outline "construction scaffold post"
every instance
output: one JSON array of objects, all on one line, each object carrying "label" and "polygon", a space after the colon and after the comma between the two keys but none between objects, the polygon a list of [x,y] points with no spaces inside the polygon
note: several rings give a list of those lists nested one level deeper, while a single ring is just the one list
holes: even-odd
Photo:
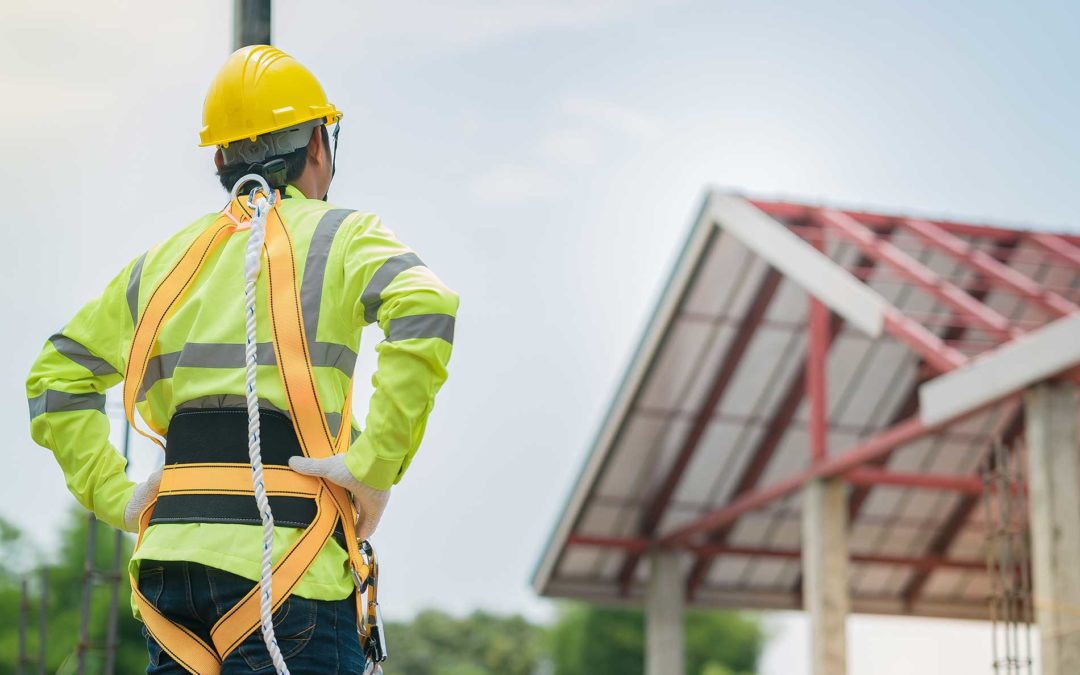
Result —
[{"label": "construction scaffold post", "polygon": [[[92,651],[103,652],[103,667],[101,672],[105,675],[115,675],[116,658],[119,647],[118,630],[119,620],[120,588],[122,579],[121,566],[123,559],[123,545],[125,534],[119,530],[114,532],[113,548],[108,571],[100,571],[95,568],[97,553],[97,519],[91,512],[87,519],[87,541],[80,612],[79,640],[76,651],[78,675],[84,675],[89,672],[89,656]],[[104,644],[94,644],[91,635],[91,611],[93,591],[95,584],[108,583],[110,596]],[[130,426],[125,420],[123,430],[123,457],[127,462],[130,451]]]},{"label": "construction scaffold post", "polygon": [[22,675],[26,672],[26,668],[28,661],[26,640],[27,624],[29,620],[29,583],[27,578],[23,578],[21,584],[21,590],[19,616],[18,637],[18,653],[16,669],[16,673]]},{"label": "construction scaffold post", "polygon": [[46,651],[48,631],[49,583],[48,567],[42,567],[40,571],[40,605],[39,620],[38,653],[37,669],[38,675],[46,675]]},{"label": "construction scaffold post", "polygon": [[[118,648],[118,630],[119,592],[121,584],[121,563],[123,555],[123,545],[125,534],[120,530],[115,530],[114,535],[114,544],[110,570],[108,576],[110,584],[110,601],[107,628],[105,665],[104,672],[108,675],[112,675],[115,671],[115,665]],[[125,419],[123,439],[123,453],[126,461],[128,457],[130,440],[130,426]]]},{"label": "construction scaffold post", "polygon": [[18,652],[14,671],[19,675],[29,675],[32,671],[30,666],[36,664],[35,672],[39,675],[46,675],[46,651],[48,612],[48,568],[41,567],[39,577],[40,589],[38,594],[40,599],[38,615],[39,625],[37,642],[38,650],[36,661],[29,654],[28,634],[29,630],[32,589],[32,577],[28,574],[21,579],[20,590],[19,620],[18,629]]},{"label": "construction scaffold post", "polygon": [[87,659],[91,648],[90,637],[90,621],[91,599],[95,574],[94,565],[96,546],[97,518],[90,512],[87,518],[87,537],[86,558],[84,564],[83,584],[81,601],[79,641],[77,647],[77,675],[85,675],[87,671]]}]

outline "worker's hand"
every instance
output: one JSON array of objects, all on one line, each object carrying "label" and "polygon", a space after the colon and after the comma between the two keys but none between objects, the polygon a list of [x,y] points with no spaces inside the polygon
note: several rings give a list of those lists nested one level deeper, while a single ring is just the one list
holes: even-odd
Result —
[{"label": "worker's hand", "polygon": [[379,490],[362,483],[355,478],[345,464],[344,455],[334,455],[328,458],[318,459],[295,456],[290,458],[289,467],[302,474],[323,478],[346,489],[351,493],[358,516],[356,523],[357,537],[362,540],[370,538],[378,525],[390,495],[390,490]]},{"label": "worker's hand", "polygon": [[124,530],[131,532],[137,532],[139,527],[139,519],[142,512],[154,499],[158,492],[162,475],[162,469],[160,468],[148,476],[147,480],[136,485],[135,490],[125,509],[124,518]]}]

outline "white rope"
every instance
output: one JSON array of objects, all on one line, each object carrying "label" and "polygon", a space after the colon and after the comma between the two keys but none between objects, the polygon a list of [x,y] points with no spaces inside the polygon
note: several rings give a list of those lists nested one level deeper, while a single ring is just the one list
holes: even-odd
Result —
[{"label": "white rope", "polygon": [[254,208],[245,257],[245,307],[246,329],[245,361],[246,365],[246,398],[248,417],[249,453],[254,491],[263,527],[263,545],[260,581],[260,614],[262,635],[276,671],[280,675],[290,675],[276,639],[272,621],[272,549],[274,537],[274,521],[266,494],[261,456],[260,417],[256,387],[257,360],[256,309],[256,284],[260,271],[261,254],[265,238],[265,223],[273,198],[268,186],[260,176],[249,174],[239,179],[233,189],[234,199],[239,186],[252,181],[258,181],[265,190],[247,203]]}]

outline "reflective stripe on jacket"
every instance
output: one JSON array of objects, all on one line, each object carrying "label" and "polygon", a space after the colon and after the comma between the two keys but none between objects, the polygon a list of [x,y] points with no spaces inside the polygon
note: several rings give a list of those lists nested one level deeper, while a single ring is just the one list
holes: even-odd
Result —
[{"label": "reflective stripe on jacket", "polygon": [[[435,395],[447,377],[458,299],[376,216],[332,207],[323,201],[307,199],[291,185],[278,208],[294,242],[303,317],[321,400],[333,432],[341,424],[338,416],[355,364],[362,326],[377,322],[386,338],[377,346],[378,368],[363,434],[355,429],[345,463],[360,481],[383,490],[398,482],[419,446]],[[53,451],[75,498],[109,525],[122,528],[124,510],[135,486],[124,474],[124,461],[109,441],[109,420],[104,413],[105,391],[121,382],[138,312],[160,279],[217,213],[202,218],[133,261],[44,346],[26,381],[34,441]],[[165,428],[176,410],[191,407],[244,407],[243,259],[247,236],[241,232],[228,239],[206,264],[181,304],[163,328],[137,403],[140,414]],[[191,560],[257,580],[262,537],[258,525],[202,524],[156,524],[147,530],[138,557],[144,559]],[[328,600],[346,597],[352,589],[345,553],[331,540],[295,591],[303,597]],[[265,269],[257,289],[259,392],[264,407],[287,412],[271,341]],[[286,549],[301,531],[278,527],[274,551]]]}]

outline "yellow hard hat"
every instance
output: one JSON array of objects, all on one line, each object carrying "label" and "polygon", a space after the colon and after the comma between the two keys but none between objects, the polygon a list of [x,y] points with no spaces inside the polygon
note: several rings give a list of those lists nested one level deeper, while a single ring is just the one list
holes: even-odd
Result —
[{"label": "yellow hard hat", "polygon": [[280,50],[266,45],[254,45],[241,48],[232,54],[212,81],[204,103],[203,126],[200,132],[200,146],[220,145],[225,146],[234,141],[245,139],[255,140],[258,136],[314,120],[325,119],[325,123],[333,123],[342,117],[342,113],[327,98],[322,86],[309,70],[292,57]]}]

